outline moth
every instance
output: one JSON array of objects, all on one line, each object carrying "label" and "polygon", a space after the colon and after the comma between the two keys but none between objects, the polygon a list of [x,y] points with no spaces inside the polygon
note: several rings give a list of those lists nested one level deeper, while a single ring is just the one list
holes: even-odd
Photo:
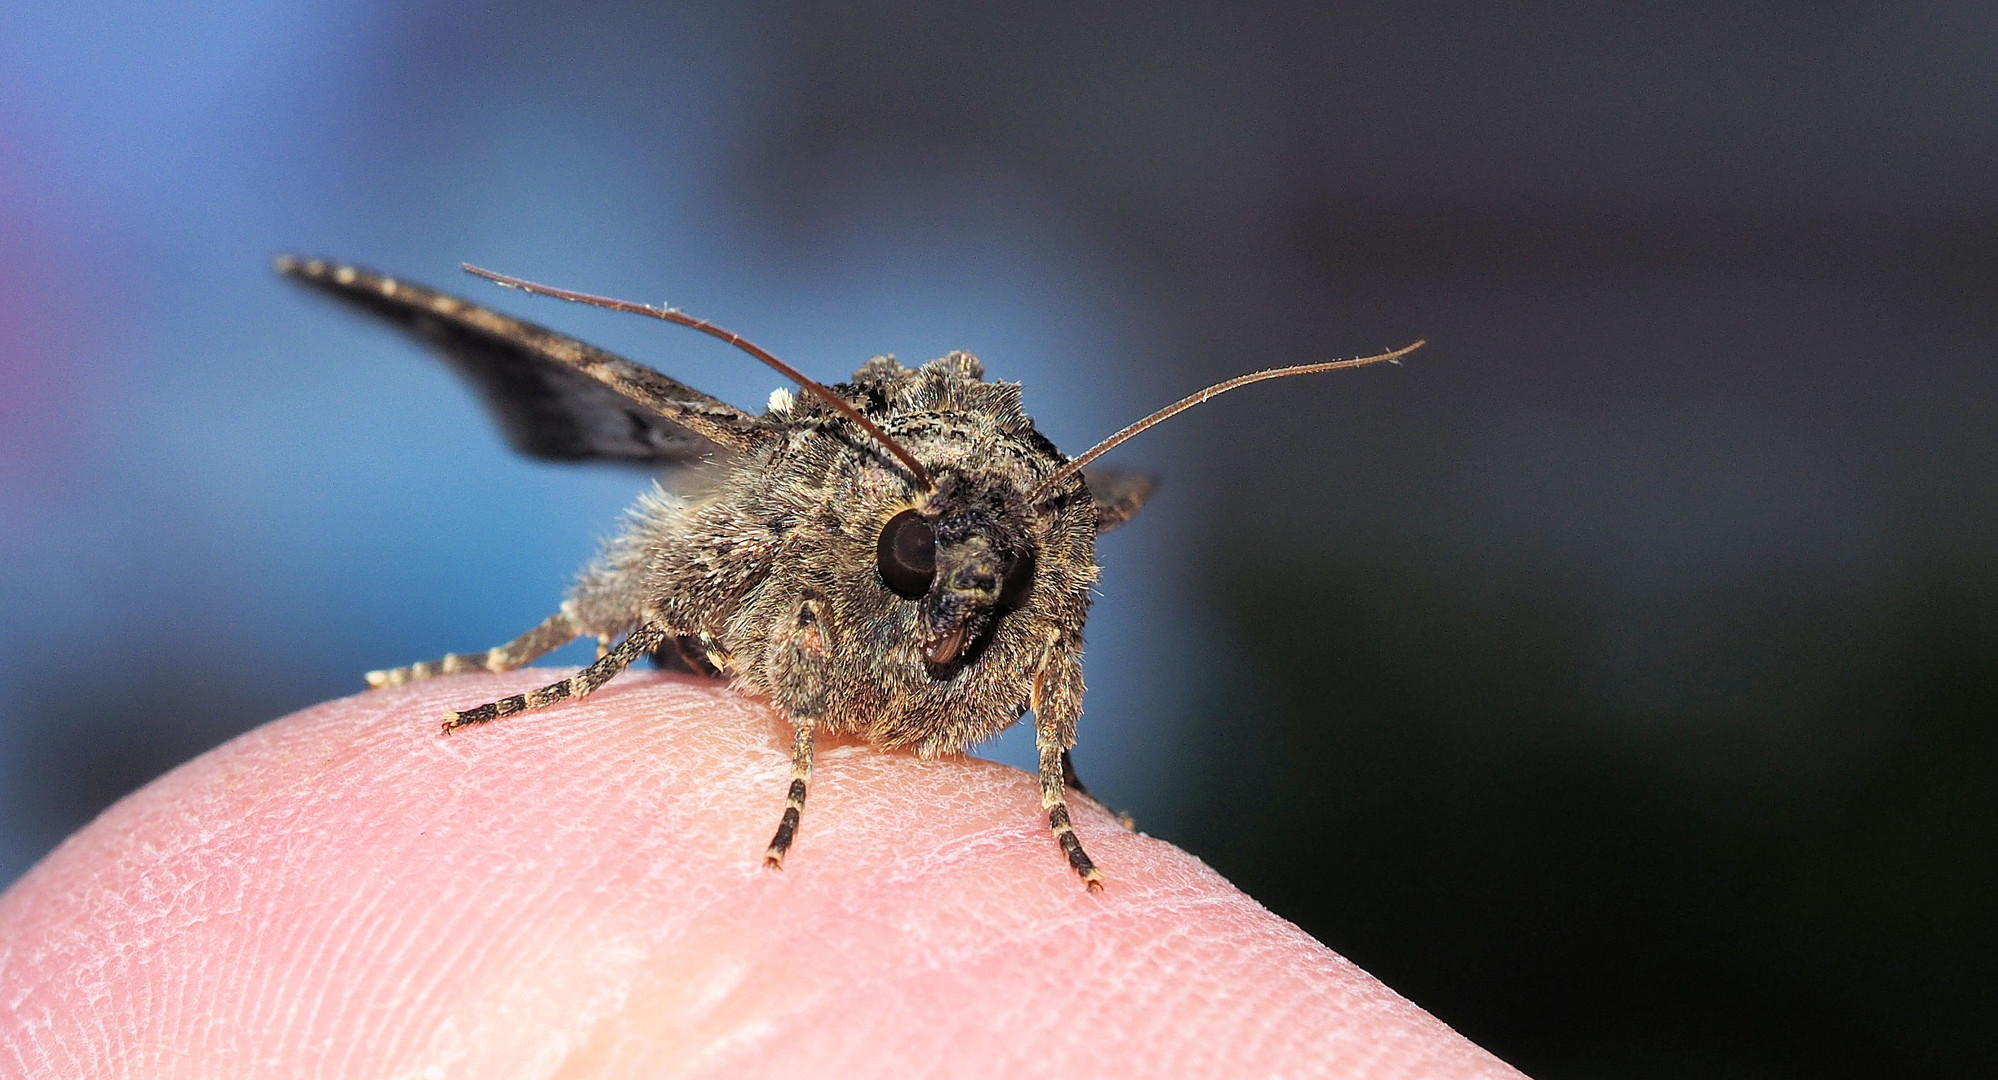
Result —
[{"label": "moth", "polygon": [[1423,342],[1378,355],[1264,370],[1216,384],[1130,425],[1073,459],[1062,454],[1023,411],[1019,384],[986,381],[979,360],[959,351],[910,369],[883,355],[865,362],[846,383],[824,386],[735,334],[680,312],[543,286],[465,265],[466,270],[513,289],[664,319],[722,339],[777,370],[804,392],[776,391],[761,415],[741,410],[651,369],[545,328],[418,285],[339,263],[281,256],[277,272],[381,318],[427,343],[478,390],[513,448],[537,459],[614,461],[653,467],[667,474],[632,509],[555,613],[510,643],[366,675],[375,688],[459,672],[511,670],[582,636],[598,642],[597,661],[574,675],[533,691],[445,714],[444,733],[586,696],[646,654],[678,655],[775,704],[794,729],[789,791],[764,864],[779,869],[800,829],[818,733],[852,733],[875,745],[930,756],[958,753],[1034,713],[1042,807],[1054,840],[1089,892],[1101,891],[1103,877],[1073,830],[1065,791],[1082,791],[1069,757],[1083,703],[1082,632],[1098,571],[1095,538],[1132,518],[1154,487],[1145,476],[1090,468],[1103,453],[1178,412],[1249,382],[1398,360]]}]

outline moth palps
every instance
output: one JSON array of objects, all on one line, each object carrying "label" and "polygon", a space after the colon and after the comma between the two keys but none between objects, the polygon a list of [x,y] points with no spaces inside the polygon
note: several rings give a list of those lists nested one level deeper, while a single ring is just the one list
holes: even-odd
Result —
[{"label": "moth palps", "polygon": [[445,732],[588,695],[644,654],[673,649],[779,707],[795,729],[787,803],[764,860],[779,868],[799,828],[818,731],[853,733],[873,744],[930,756],[960,752],[1034,712],[1042,802],[1056,842],[1092,893],[1103,880],[1072,829],[1064,791],[1075,784],[1068,756],[1082,704],[1082,630],[1095,580],[1094,538],[1137,512],[1153,484],[1132,474],[1084,470],[1103,453],[1173,414],[1248,382],[1394,360],[1422,343],[1380,355],[1260,371],[1212,386],[1127,427],[1073,460],[1064,456],[1024,414],[1018,384],[985,381],[979,360],[958,351],[910,370],[886,356],[868,360],[847,383],[824,387],[735,335],[678,312],[560,290],[466,267],[509,288],[663,318],[725,340],[778,370],[807,393],[775,392],[762,415],[745,412],[647,368],[547,329],[420,286],[337,263],[280,257],[277,271],[381,317],[423,340],[478,389],[515,449],[541,459],[624,461],[671,471],[635,507],[553,616],[503,646],[367,675],[376,688],[454,672],[511,670],[583,635],[597,640],[599,659],[578,674],[534,691],[445,715]]}]

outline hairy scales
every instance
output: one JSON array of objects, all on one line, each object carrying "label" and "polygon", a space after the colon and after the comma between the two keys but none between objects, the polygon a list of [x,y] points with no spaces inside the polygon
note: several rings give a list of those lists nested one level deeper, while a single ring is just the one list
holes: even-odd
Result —
[{"label": "hairy scales", "polygon": [[537,456],[642,463],[667,471],[673,488],[658,484],[639,498],[556,613],[506,645],[368,675],[371,685],[386,686],[447,673],[515,668],[578,636],[597,640],[598,661],[574,675],[534,691],[447,714],[446,732],[586,696],[655,647],[702,659],[744,691],[769,698],[795,728],[783,812],[764,861],[779,868],[802,827],[817,733],[842,732],[926,756],[959,752],[1034,712],[1045,818],[1059,852],[1092,892],[1102,887],[1066,807],[1073,774],[1067,762],[1082,704],[1081,636],[1097,574],[1095,536],[1131,518],[1153,487],[1136,474],[1077,471],[1025,414],[1018,384],[986,381],[978,359],[959,351],[910,369],[885,356],[866,361],[847,383],[825,388],[727,331],[676,312],[565,292],[476,270],[506,285],[665,318],[734,344],[793,378],[806,393],[777,392],[762,415],[745,413],[649,369],[557,333],[440,293],[343,264],[285,257],[278,271],[400,328],[436,351],[479,389],[516,448]]}]

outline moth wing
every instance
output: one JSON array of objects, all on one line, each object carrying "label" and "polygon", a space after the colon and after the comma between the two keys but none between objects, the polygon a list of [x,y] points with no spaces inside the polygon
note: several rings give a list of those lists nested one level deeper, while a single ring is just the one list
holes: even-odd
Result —
[{"label": "moth wing", "polygon": [[426,343],[477,389],[511,446],[523,454],[546,460],[605,460],[651,466],[691,463],[718,449],[740,450],[749,446],[759,419],[649,368],[554,331],[430,289],[343,264],[283,257],[275,263],[279,272],[387,321]]},{"label": "moth wing", "polygon": [[1123,524],[1136,514],[1158,485],[1154,476],[1119,469],[1091,467],[1083,470],[1084,482],[1091,494],[1097,515],[1097,533],[1101,535]]}]

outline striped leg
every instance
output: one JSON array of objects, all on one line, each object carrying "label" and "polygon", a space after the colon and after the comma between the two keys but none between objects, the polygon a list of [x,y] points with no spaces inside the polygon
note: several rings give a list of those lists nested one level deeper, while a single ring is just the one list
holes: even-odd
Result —
[{"label": "striped leg", "polygon": [[1054,837],[1075,873],[1081,878],[1090,894],[1103,890],[1103,877],[1083,848],[1073,828],[1066,796],[1067,780],[1074,774],[1066,750],[1075,740],[1076,723],[1080,716],[1083,691],[1079,641],[1066,641],[1057,633],[1050,635],[1045,654],[1031,688],[1029,704],[1034,715],[1043,808]]},{"label": "striped leg", "polygon": [[1083,848],[1071,824],[1065,791],[1063,760],[1064,750],[1051,727],[1037,715],[1036,722],[1039,768],[1043,805],[1052,832],[1074,871],[1083,879],[1086,889],[1093,894],[1103,890],[1103,877]]},{"label": "striped leg", "polygon": [[814,750],[814,720],[806,717],[794,718],[795,732],[792,770],[784,814],[765,855],[765,866],[771,869],[781,869],[784,858],[796,835],[807,794],[807,787],[812,767]]},{"label": "striped leg", "polygon": [[631,633],[621,644],[590,666],[569,678],[522,695],[516,695],[460,712],[446,712],[441,729],[447,733],[455,729],[541,708],[569,698],[580,699],[587,696],[657,645],[665,635],[665,629],[658,623],[647,623]]},{"label": "striped leg", "polygon": [[512,641],[481,654],[448,654],[439,660],[423,662],[400,668],[367,672],[365,677],[370,688],[392,687],[441,675],[481,671],[505,671],[520,667],[540,656],[573,640],[584,632],[574,619],[570,605],[565,603],[562,610]]}]

